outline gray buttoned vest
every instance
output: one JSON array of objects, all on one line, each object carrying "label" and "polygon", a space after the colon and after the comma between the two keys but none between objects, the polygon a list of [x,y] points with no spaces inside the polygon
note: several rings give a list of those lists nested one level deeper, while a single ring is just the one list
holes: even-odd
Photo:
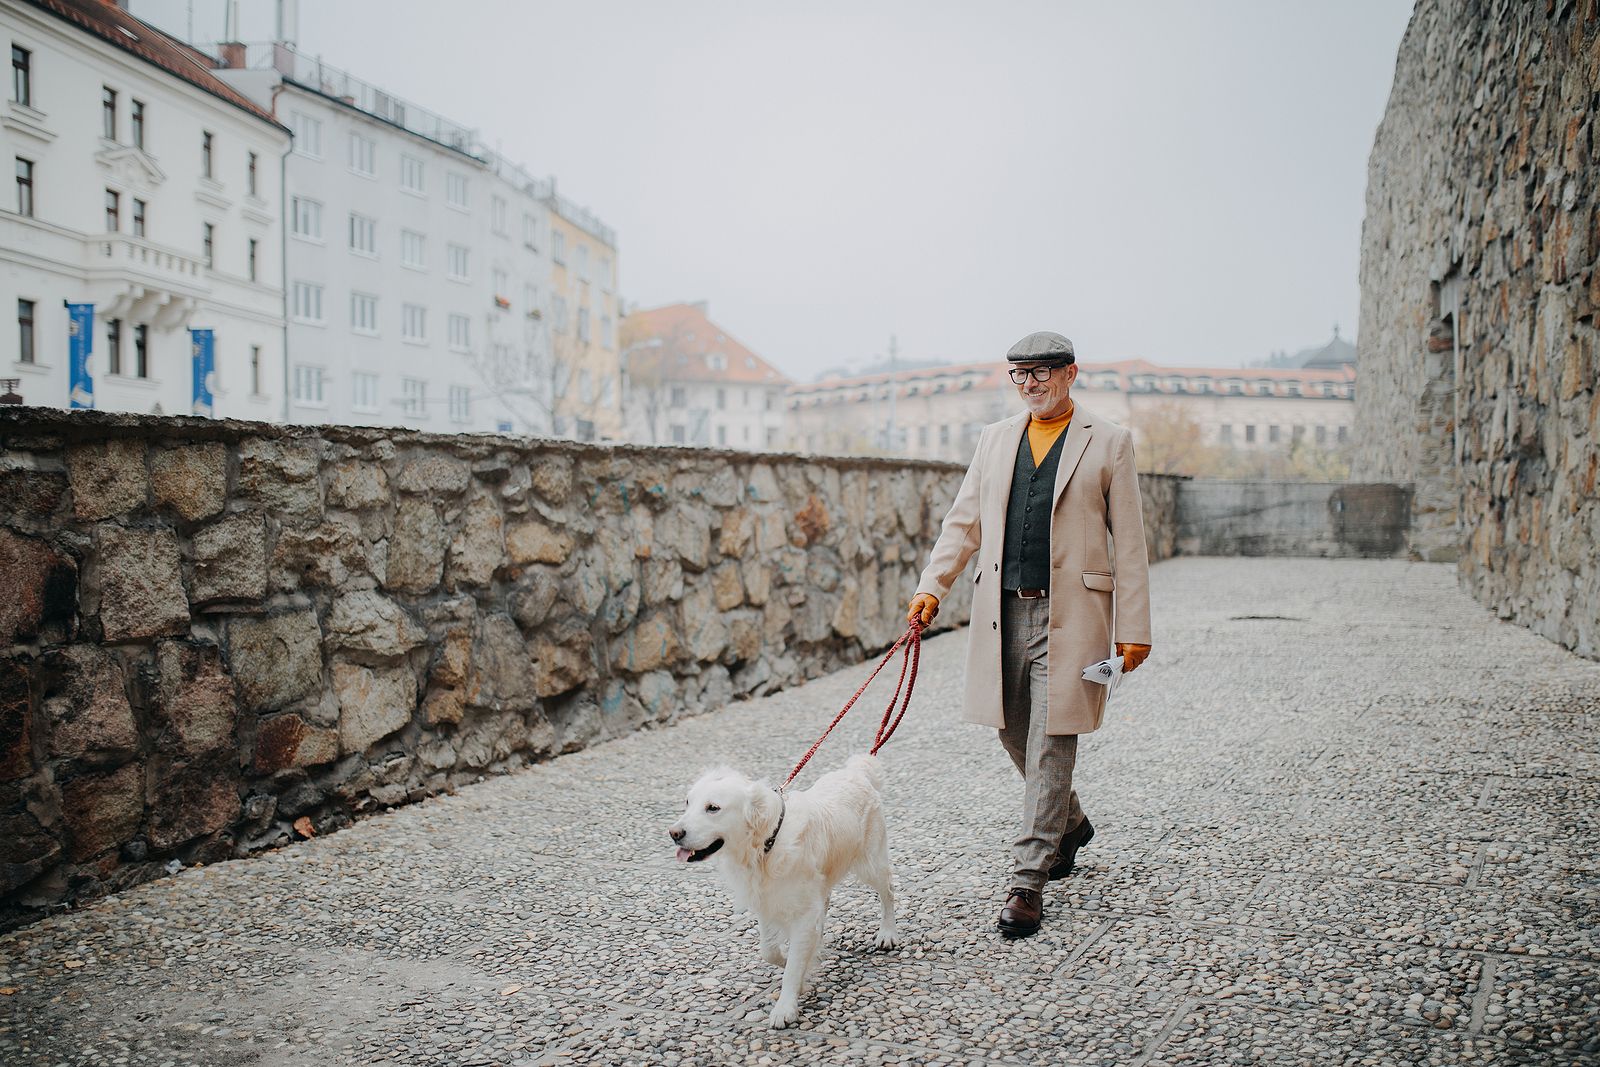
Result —
[{"label": "gray buttoned vest", "polygon": [[1050,589],[1050,518],[1057,470],[1067,432],[1065,428],[1057,437],[1041,463],[1035,466],[1027,432],[1023,433],[1016,456],[1007,511],[1006,530],[1001,572],[1003,590],[1032,589]]}]

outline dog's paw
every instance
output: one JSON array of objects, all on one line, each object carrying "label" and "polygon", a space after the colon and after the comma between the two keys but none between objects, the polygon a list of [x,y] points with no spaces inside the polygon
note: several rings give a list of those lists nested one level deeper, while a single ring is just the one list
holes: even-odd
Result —
[{"label": "dog's paw", "polygon": [[769,1024],[772,1029],[782,1029],[795,1023],[798,1018],[798,1006],[793,1003],[786,1003],[780,1000],[769,1015]]},{"label": "dog's paw", "polygon": [[898,937],[893,929],[880,929],[874,937],[874,947],[881,951],[887,951],[898,947]]}]

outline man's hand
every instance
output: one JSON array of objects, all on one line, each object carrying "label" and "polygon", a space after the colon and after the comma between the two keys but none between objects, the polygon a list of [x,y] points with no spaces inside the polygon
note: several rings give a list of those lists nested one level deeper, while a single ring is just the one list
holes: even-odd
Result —
[{"label": "man's hand", "polygon": [[931,594],[921,593],[914,596],[910,603],[907,614],[908,622],[915,622],[920,621],[923,626],[929,625],[937,615],[939,608],[939,600]]},{"label": "man's hand", "polygon": [[1133,671],[1146,660],[1152,650],[1150,645],[1126,643],[1117,643],[1115,647],[1118,654],[1123,657],[1123,673],[1128,673]]}]

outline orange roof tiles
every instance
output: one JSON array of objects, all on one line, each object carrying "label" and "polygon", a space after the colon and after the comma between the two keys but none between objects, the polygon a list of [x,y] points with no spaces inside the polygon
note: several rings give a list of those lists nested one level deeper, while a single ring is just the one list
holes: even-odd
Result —
[{"label": "orange roof tiles", "polygon": [[[789,384],[788,378],[709,319],[701,306],[694,304],[676,304],[652,309],[632,311],[622,320],[623,351],[633,350],[630,361],[637,372],[654,372],[667,379],[755,384]],[[637,346],[658,338],[660,347],[646,348]]]}]

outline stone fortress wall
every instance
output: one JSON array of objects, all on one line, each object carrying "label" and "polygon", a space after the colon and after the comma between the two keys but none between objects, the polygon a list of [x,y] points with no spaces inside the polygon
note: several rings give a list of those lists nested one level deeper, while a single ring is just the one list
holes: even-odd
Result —
[{"label": "stone fortress wall", "polygon": [[1600,303],[1600,108],[1600,8],[1595,4],[1420,0],[1401,45],[1389,103],[1371,153],[1362,246],[1355,477],[1414,485],[1413,545],[1423,558],[1457,560],[1463,586],[1485,605],[1586,656],[1600,657],[1600,400],[1596,310]]},{"label": "stone fortress wall", "polygon": [[[154,876],[168,863],[213,862],[336,829],[358,817],[605,739],[784,687],[873,657],[903,632],[905,606],[963,472],[951,464],[583,445],[571,442],[8,409],[0,420],[0,925]],[[1171,554],[1173,487],[1158,478],[1145,482],[1152,555]],[[964,623],[970,602],[960,584],[938,618],[941,628]]]}]

